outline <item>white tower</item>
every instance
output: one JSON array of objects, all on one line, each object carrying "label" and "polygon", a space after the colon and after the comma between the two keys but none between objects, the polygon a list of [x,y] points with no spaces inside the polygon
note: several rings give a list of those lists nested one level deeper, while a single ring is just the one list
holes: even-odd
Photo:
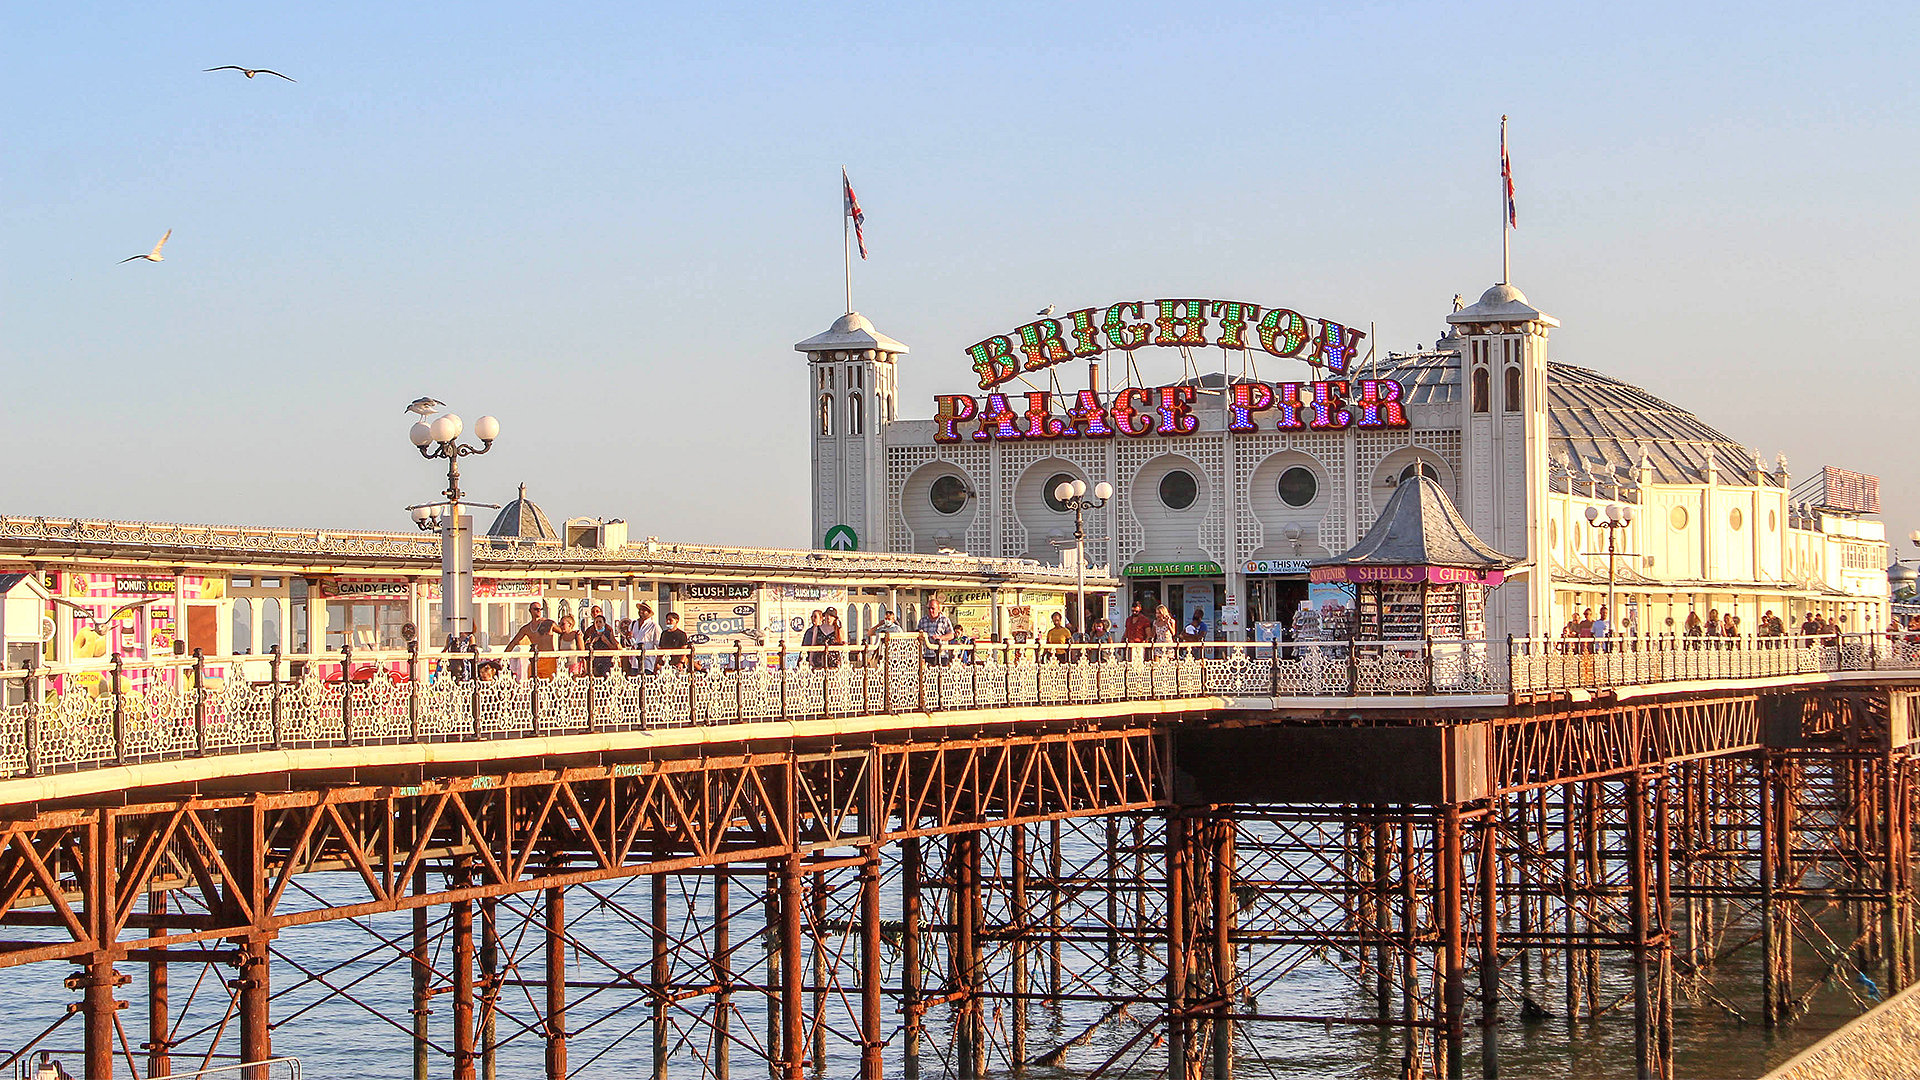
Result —
[{"label": "white tower", "polygon": [[1548,423],[1547,370],[1547,333],[1559,323],[1530,305],[1519,290],[1503,282],[1488,289],[1476,303],[1447,317],[1461,336],[1463,471],[1457,505],[1478,535],[1503,553],[1525,559],[1531,570],[1521,580],[1489,594],[1488,636],[1550,634],[1550,583],[1544,569],[1550,561],[1546,550]]},{"label": "white tower", "polygon": [[866,317],[850,312],[837,320],[830,329],[794,346],[808,356],[813,489],[812,544],[829,549],[884,550],[887,542],[885,428],[896,416],[897,399],[896,360],[908,347],[876,331]]}]

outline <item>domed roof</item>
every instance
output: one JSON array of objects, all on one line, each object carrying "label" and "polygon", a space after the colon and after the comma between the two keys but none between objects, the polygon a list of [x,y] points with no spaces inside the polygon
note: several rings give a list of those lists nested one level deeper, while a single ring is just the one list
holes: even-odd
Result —
[{"label": "domed roof", "polygon": [[1523,304],[1527,303],[1525,295],[1511,284],[1503,282],[1496,284],[1485,291],[1480,299],[1479,303],[1488,306],[1493,306],[1516,302]]},{"label": "domed roof", "polygon": [[890,360],[909,351],[907,346],[877,331],[869,319],[856,312],[849,312],[837,319],[829,329],[794,345],[795,349],[817,359],[830,359],[833,352],[875,352]]},{"label": "domed roof", "polygon": [[1582,460],[1618,467],[1637,468],[1643,447],[1657,483],[1703,483],[1709,461],[1729,482],[1749,482],[1757,460],[1754,452],[1683,409],[1624,381],[1573,365],[1550,362],[1548,380],[1550,459],[1581,464]]},{"label": "domed roof", "polygon": [[[1749,482],[1755,459],[1754,452],[1684,409],[1623,381],[1573,364],[1548,363],[1549,460],[1597,469],[1602,465],[1624,469],[1638,468],[1643,447],[1657,483],[1703,483],[1708,460],[1712,460],[1720,475],[1731,482]],[[1414,354],[1389,356],[1378,372],[1403,384],[1403,399],[1410,406],[1457,404],[1460,400],[1460,355],[1446,348]],[[1555,475],[1554,484],[1565,491],[1566,476]]]},{"label": "domed roof", "polygon": [[558,540],[559,535],[542,509],[527,498],[527,486],[524,482],[519,485],[518,497],[503,507],[487,531],[488,537],[542,540]]}]

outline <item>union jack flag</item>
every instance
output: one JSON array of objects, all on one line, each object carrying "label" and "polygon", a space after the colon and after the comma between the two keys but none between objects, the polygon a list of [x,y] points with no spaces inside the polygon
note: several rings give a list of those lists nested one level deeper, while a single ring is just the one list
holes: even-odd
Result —
[{"label": "union jack flag", "polygon": [[1517,227],[1513,178],[1508,152],[1506,135],[1507,117],[1503,115],[1501,130],[1501,168],[1505,197],[1508,227]]},{"label": "union jack flag", "polygon": [[868,259],[868,251],[864,241],[864,216],[844,167],[843,168],[844,213],[852,221],[859,252],[863,260]]}]

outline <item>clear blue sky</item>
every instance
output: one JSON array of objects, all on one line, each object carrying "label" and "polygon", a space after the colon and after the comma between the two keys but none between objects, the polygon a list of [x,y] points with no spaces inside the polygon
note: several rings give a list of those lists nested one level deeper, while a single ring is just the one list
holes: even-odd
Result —
[{"label": "clear blue sky", "polygon": [[[903,378],[902,416],[930,415],[930,395],[969,387],[963,347],[1051,302],[1067,307],[1165,295],[1241,298],[1366,325],[1394,349],[1433,338],[1455,292],[1474,296],[1498,277],[1497,117],[1510,113],[1519,198],[1514,282],[1563,322],[1552,355],[1640,383],[1807,476],[1825,462],[1881,474],[1896,536],[1920,525],[1914,418],[1919,148],[1915,6],[1651,5],[779,5],[11,5],[0,17],[0,89],[10,107],[0,138],[0,512],[390,529],[438,485],[407,444],[402,404],[423,393],[504,423],[499,449],[466,468],[476,496],[502,502],[523,479],[552,514],[625,516],[637,535],[784,546],[808,544],[804,371],[790,344],[823,329],[841,310],[838,168],[848,165],[867,213],[871,261],[855,266],[855,305],[912,349]],[[284,70],[298,83],[199,70],[230,63]],[[174,229],[164,263],[116,265]]]}]

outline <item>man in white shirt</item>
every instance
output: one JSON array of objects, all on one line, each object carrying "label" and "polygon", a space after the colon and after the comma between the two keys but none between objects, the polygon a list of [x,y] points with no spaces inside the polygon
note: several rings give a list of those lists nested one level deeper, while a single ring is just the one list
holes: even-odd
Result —
[{"label": "man in white shirt", "polygon": [[[636,606],[636,611],[640,618],[639,623],[633,634],[633,644],[635,649],[650,652],[658,650],[661,633],[661,628],[650,605],[644,601]],[[657,661],[651,656],[645,656],[645,668],[647,673],[651,673]]]}]

